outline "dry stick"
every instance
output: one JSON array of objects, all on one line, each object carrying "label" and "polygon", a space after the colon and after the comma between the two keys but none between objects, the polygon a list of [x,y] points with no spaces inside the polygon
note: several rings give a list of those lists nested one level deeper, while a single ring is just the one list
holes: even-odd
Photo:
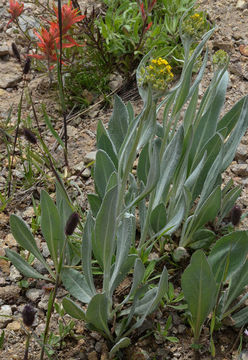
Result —
[{"label": "dry stick", "polygon": [[12,174],[12,170],[15,153],[15,150],[18,136],[20,123],[21,119],[22,102],[24,90],[24,87],[21,94],[21,96],[18,109],[18,115],[17,124],[14,141],[12,157],[11,158],[10,171],[9,176],[8,191],[7,195],[9,199],[10,196],[11,186]]}]

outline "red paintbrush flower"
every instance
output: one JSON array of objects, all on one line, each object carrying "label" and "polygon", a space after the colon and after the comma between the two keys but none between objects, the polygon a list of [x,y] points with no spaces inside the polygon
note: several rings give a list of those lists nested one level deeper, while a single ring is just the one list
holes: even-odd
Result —
[{"label": "red paintbrush flower", "polygon": [[150,13],[152,10],[157,1],[158,0],[152,0],[152,1],[148,6],[148,12]]},{"label": "red paintbrush flower", "polygon": [[142,19],[144,22],[146,19],[146,15],[144,7],[144,3],[142,2],[141,1],[140,8]]},{"label": "red paintbrush flower", "polygon": [[[79,10],[77,9],[73,9],[72,6],[71,1],[69,1],[67,6],[66,4],[62,6],[61,10],[62,18],[62,33],[65,34],[75,23],[79,22],[85,18],[85,15],[78,15]],[[57,21],[59,24],[58,8],[54,6],[54,10],[57,18]]]},{"label": "red paintbrush flower", "polygon": [[19,17],[23,10],[24,6],[24,4],[19,2],[15,0],[9,0],[9,4],[10,6],[9,10],[8,10],[11,15],[11,19],[9,21],[7,25],[8,26],[10,22],[14,21],[17,17]]}]

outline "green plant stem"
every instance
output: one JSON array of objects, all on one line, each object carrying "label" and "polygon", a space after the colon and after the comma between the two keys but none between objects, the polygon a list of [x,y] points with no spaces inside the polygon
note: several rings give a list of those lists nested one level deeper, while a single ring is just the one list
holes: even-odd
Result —
[{"label": "green plant stem", "polygon": [[29,331],[28,330],[26,341],[25,348],[25,352],[23,360],[28,360],[29,343],[30,341],[31,335]]},{"label": "green plant stem", "polygon": [[43,360],[44,356],[45,349],[47,341],[48,334],[50,323],[52,312],[53,312],[54,304],[56,298],[58,287],[60,283],[60,279],[61,271],[63,263],[64,258],[64,254],[67,243],[67,236],[66,239],[64,242],[63,248],[61,253],[60,256],[60,260],[58,265],[58,269],[56,275],[55,287],[54,288],[51,301],[51,306],[48,307],[48,310],[46,320],[46,326],[44,331],[43,342],[41,351],[40,360]]}]

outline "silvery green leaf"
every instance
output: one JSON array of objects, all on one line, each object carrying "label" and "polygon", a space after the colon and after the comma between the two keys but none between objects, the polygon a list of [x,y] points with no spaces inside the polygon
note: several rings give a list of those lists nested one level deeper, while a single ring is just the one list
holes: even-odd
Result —
[{"label": "silvery green leaf", "polygon": [[208,222],[214,220],[219,210],[221,202],[221,191],[220,186],[217,186],[210,195],[205,201],[197,212],[195,211],[188,224],[185,235],[181,238],[180,242],[180,246],[186,247],[192,240],[192,237],[194,233]]},{"label": "silvery green leaf", "polygon": [[240,186],[232,189],[225,194],[223,198],[223,191],[222,194],[222,199],[220,212],[221,212],[219,217],[218,218],[218,224],[220,224],[224,217],[228,215],[231,209],[232,209],[240,195],[241,195],[242,187]]},{"label": "silvery green leaf", "polygon": [[124,337],[120,339],[111,349],[109,353],[110,356],[114,355],[115,353],[121,349],[129,346],[131,342],[130,338],[126,337]]},{"label": "silvery green leaf", "polygon": [[239,120],[243,107],[247,97],[245,96],[234,105],[222,118],[218,123],[217,130],[220,133],[222,133],[225,128],[225,137],[227,137],[231,132],[234,128]]},{"label": "silvery green leaf", "polygon": [[67,314],[68,314],[72,317],[79,320],[86,320],[86,315],[85,313],[74,301],[67,297],[64,297],[62,301],[62,303],[63,307]]},{"label": "silvery green leaf", "polygon": [[[183,122],[184,132],[186,135],[188,131],[193,122],[195,117],[198,100],[199,91],[199,87],[197,83],[197,87],[196,85],[193,94],[192,92],[192,97],[188,106],[185,112]],[[194,83],[195,85],[195,82]]]},{"label": "silvery green leaf", "polygon": [[[235,327],[239,327],[240,328],[248,323],[248,307],[246,307],[244,308],[238,312],[232,315],[232,319],[233,319],[235,323]],[[241,356],[243,357],[240,359],[248,359],[248,354],[246,354],[246,357]]]},{"label": "silvery green leaf", "polygon": [[[124,268],[123,266],[127,262],[130,249],[131,245],[134,241],[136,225],[135,227],[135,216],[131,214],[124,215],[117,231],[117,244],[116,255],[113,272],[111,276],[110,285],[112,294],[116,287],[116,278],[123,274],[125,276],[127,275],[123,273]],[[132,266],[135,260],[134,258],[131,262]],[[130,267],[128,266],[125,270],[129,271]]]},{"label": "silvery green leaf", "polygon": [[118,163],[117,157],[113,144],[110,139],[107,132],[102,123],[101,120],[98,122],[97,131],[97,138],[96,136],[97,142],[97,148],[105,151],[108,155],[112,161],[117,169]]},{"label": "silvery green leaf", "polygon": [[41,274],[37,271],[26,261],[17,253],[9,249],[6,249],[5,251],[8,258],[17,269],[25,276],[29,278],[42,279],[49,281],[49,278]]},{"label": "silvery green leaf", "polygon": [[54,279],[55,275],[54,274],[46,262],[37,246],[36,242],[28,226],[21,218],[16,215],[12,214],[10,217],[10,223],[11,231],[14,237],[19,244],[25,249],[29,251],[42,263],[52,276]]},{"label": "silvery green leaf", "polygon": [[200,335],[203,324],[213,307],[216,296],[217,289],[213,273],[205,255],[202,250],[197,250],[192,256],[190,264],[183,273],[181,282],[184,295],[185,299],[188,304],[190,312],[192,316],[191,322],[194,333],[194,339],[198,340]]},{"label": "silvery green leaf", "polygon": [[118,272],[117,273],[117,268],[115,274],[111,277],[111,281],[109,285],[110,291],[110,295],[111,297],[114,291],[126,277],[133,267],[137,256],[136,254],[131,254],[126,257],[125,262],[121,264],[121,267],[120,267]]},{"label": "silvery green leaf", "polygon": [[105,151],[102,150],[98,150],[96,156],[95,166],[94,171],[94,179],[97,191],[98,191],[100,197],[103,198],[105,194],[106,190],[106,187],[110,178],[111,174],[116,170],[114,164],[110,158]]},{"label": "silvery green leaf", "polygon": [[192,195],[192,200],[195,200],[196,198],[200,193],[202,191],[204,182],[207,176],[210,171],[210,169],[220,152],[223,145],[223,141],[220,135],[219,134],[215,134],[207,143],[196,158],[195,159],[193,166],[194,166],[202,162],[202,158],[206,155],[206,159],[204,163],[204,165],[200,173],[198,178],[196,180],[195,184],[193,184]]},{"label": "silvery green leaf", "polygon": [[192,73],[195,62],[195,59],[199,56],[203,49],[205,44],[212,34],[214,30],[215,29],[212,29],[206,33],[203,37],[201,42],[200,43],[196,48],[190,59],[190,61],[186,64],[186,68],[184,69],[182,73],[182,77],[179,82],[180,82],[180,87],[178,87],[177,96],[176,95],[175,105],[173,109],[173,112],[174,116],[178,111],[180,111],[183,105],[187,99],[188,97],[190,86]]},{"label": "silvery green leaf", "polygon": [[129,204],[126,210],[126,211],[133,206],[139,202],[149,194],[155,187],[159,180],[160,175],[159,156],[159,152],[157,147],[154,143],[151,159],[151,164],[148,175],[146,185],[142,192]]},{"label": "silvery green leaf", "polygon": [[88,305],[88,308],[86,314],[86,321],[91,324],[97,329],[101,331],[108,336],[108,338],[112,341],[113,341],[112,336],[109,330],[108,325],[108,311],[109,303],[105,293],[100,293],[102,294],[97,294],[93,297]]},{"label": "silvery green leaf", "polygon": [[239,117],[236,125],[233,131],[228,138],[224,145],[224,157],[222,165],[221,171],[223,171],[229,166],[233,159],[235,155],[237,147],[248,126],[248,97],[246,97],[243,105],[241,113]]},{"label": "silvery green leaf", "polygon": [[90,208],[94,217],[96,217],[99,210],[102,202],[98,195],[94,194],[87,194],[88,201],[90,205]]},{"label": "silvery green leaf", "polygon": [[108,126],[108,133],[111,139],[111,140],[115,146],[116,152],[118,153],[121,147],[128,130],[128,114],[127,109],[125,105],[121,99],[116,94],[115,97],[113,113],[110,119]]},{"label": "silvery green leaf", "polygon": [[164,174],[160,178],[157,184],[156,189],[156,193],[155,198],[153,204],[154,209],[160,202],[164,200],[166,195],[172,178],[174,174],[180,158],[182,150],[183,138],[183,128],[181,125],[176,134],[165,150],[162,157],[160,165],[160,174]]},{"label": "silvery green leaf", "polygon": [[87,216],[86,222],[84,226],[84,229],[82,241],[82,253],[81,251],[82,257],[81,255],[82,261],[82,267],[85,279],[88,285],[91,290],[92,294],[96,294],[96,291],[93,280],[92,271],[92,266],[91,262],[92,258],[92,240],[94,224],[94,221],[90,212],[89,212]]},{"label": "silvery green leaf", "polygon": [[142,281],[145,273],[145,268],[143,263],[138,257],[135,261],[132,286],[128,295],[125,299],[122,304],[126,303],[129,299],[132,296],[136,294],[136,292]]},{"label": "silvery green leaf", "polygon": [[63,268],[61,275],[62,280],[63,284],[68,291],[72,295],[77,299],[84,303],[89,303],[94,295],[85,279],[85,278],[80,272],[75,270],[76,269],[68,268]]},{"label": "silvery green leaf", "polygon": [[160,203],[153,209],[151,213],[150,220],[151,226],[154,232],[157,233],[163,228],[164,228],[167,222],[167,217],[165,205],[162,203]]},{"label": "silvery green leaf", "polygon": [[230,279],[236,271],[238,271],[245,261],[247,257],[248,251],[248,235],[247,231],[237,231],[224,236],[218,240],[212,249],[208,257],[208,260],[211,266],[217,283],[220,283],[221,281]]},{"label": "silvery green leaf", "polygon": [[93,238],[93,251],[96,258],[98,260],[104,271],[104,290],[109,291],[110,272],[111,268],[112,256],[113,256],[116,244],[115,240],[116,232],[116,215],[117,207],[118,187],[116,186],[108,191],[103,199],[101,207],[97,215],[95,225],[95,235]]},{"label": "silvery green leaf", "polygon": [[58,244],[64,242],[64,233],[60,217],[56,206],[46,191],[42,190],[41,193],[41,227],[42,233],[46,241],[48,248],[56,269],[58,265],[58,249],[63,247],[62,244]]},{"label": "silvery green leaf", "polygon": [[202,191],[200,195],[200,198],[195,211],[197,212],[200,211],[201,207],[210,195],[216,183],[217,178],[220,173],[220,169],[223,157],[223,148],[221,148],[219,153],[213,163],[209,170],[204,182]]},{"label": "silvery green leaf", "polygon": [[147,143],[142,150],[140,154],[137,169],[137,176],[140,181],[144,181],[143,182],[146,186],[147,180],[147,179],[150,167],[149,150],[149,143]]},{"label": "silvery green leaf", "polygon": [[194,250],[207,248],[208,250],[212,243],[216,241],[216,235],[213,231],[206,229],[199,229],[193,234],[190,246]]},{"label": "silvery green leaf", "polygon": [[150,107],[146,107],[149,109],[147,115],[145,110],[144,114],[144,118],[141,121],[140,125],[142,128],[141,134],[137,148],[138,150],[145,146],[150,139],[154,137],[156,130],[156,104],[152,103]]},{"label": "silvery green leaf", "polygon": [[227,291],[227,296],[226,296],[224,305],[223,312],[226,312],[234,300],[238,298],[244,290],[248,283],[248,260],[246,260],[244,264],[240,268],[230,279],[229,285]]}]

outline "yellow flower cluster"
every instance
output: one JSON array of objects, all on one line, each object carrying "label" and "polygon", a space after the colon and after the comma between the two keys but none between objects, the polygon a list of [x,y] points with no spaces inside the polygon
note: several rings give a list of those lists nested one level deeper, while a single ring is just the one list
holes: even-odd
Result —
[{"label": "yellow flower cluster", "polygon": [[203,13],[195,13],[187,18],[184,22],[182,28],[184,34],[186,34],[196,40],[197,40],[207,31],[209,26]]},{"label": "yellow flower cluster", "polygon": [[223,50],[221,49],[217,51],[216,51],[213,56],[213,62],[214,66],[221,68],[228,64],[229,58],[228,54]]},{"label": "yellow flower cluster", "polygon": [[173,79],[174,75],[171,70],[172,70],[172,68],[166,60],[160,57],[159,58],[150,60],[150,64],[141,70],[142,74],[142,79],[143,85],[151,84],[152,88],[155,90],[160,91],[165,91],[167,87],[169,82]]}]

